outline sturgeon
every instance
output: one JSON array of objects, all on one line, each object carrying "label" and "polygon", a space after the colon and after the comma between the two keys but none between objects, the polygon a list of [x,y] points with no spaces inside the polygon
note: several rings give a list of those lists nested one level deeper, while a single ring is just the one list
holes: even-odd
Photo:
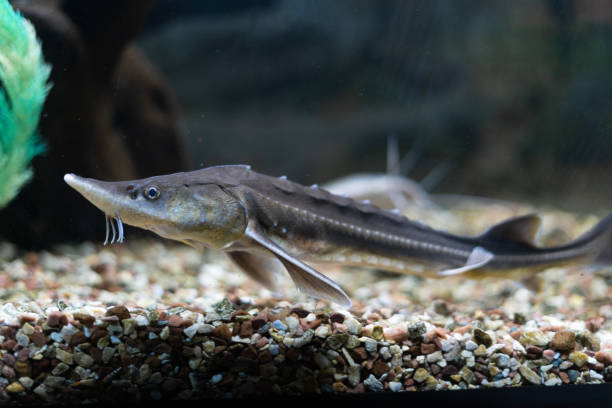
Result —
[{"label": "sturgeon", "polygon": [[460,236],[434,229],[392,211],[385,211],[369,203],[330,193],[316,185],[308,187],[289,180],[285,177],[272,177],[253,171],[247,165],[227,165],[136,180],[109,182],[66,174],[63,179],[106,215],[108,242],[109,222],[112,229],[112,241],[123,241],[123,223],[149,230],[165,238],[180,241],[201,250],[206,247],[224,251],[239,268],[266,288],[278,290],[276,276],[286,270],[298,289],[310,296],[321,298],[349,307],[352,301],[339,285],[312,266],[321,263],[334,263],[428,276],[440,277],[462,274],[473,276],[499,271],[521,271],[537,272],[547,268],[572,262],[593,263],[609,245],[612,232],[612,213],[590,230],[568,244],[552,247],[540,247],[533,243],[541,222],[535,213],[509,219],[493,226],[479,236]]}]

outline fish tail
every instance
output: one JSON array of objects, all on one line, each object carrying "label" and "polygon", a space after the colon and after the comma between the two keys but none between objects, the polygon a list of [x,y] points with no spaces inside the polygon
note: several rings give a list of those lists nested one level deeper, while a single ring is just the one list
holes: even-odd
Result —
[{"label": "fish tail", "polygon": [[571,245],[576,247],[583,246],[589,249],[588,251],[594,258],[593,264],[612,265],[612,212],[611,212],[593,227],[575,240]]}]

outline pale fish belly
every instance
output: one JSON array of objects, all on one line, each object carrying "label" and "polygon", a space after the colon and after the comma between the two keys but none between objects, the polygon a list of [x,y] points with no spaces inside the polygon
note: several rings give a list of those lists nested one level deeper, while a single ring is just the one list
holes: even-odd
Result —
[{"label": "pale fish belly", "polygon": [[339,264],[370,269],[376,269],[399,273],[432,277],[438,277],[436,272],[449,265],[418,259],[391,257],[362,250],[336,245],[320,240],[297,238],[288,239],[273,234],[272,240],[292,255],[308,263],[325,264]]}]

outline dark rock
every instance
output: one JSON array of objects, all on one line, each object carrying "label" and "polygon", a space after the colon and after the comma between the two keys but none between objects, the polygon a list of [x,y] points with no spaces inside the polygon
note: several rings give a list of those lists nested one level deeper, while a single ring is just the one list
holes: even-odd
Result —
[{"label": "dark rock", "polygon": [[222,324],[214,328],[212,334],[217,337],[226,341],[230,341],[232,336],[231,330],[229,328],[226,324]]},{"label": "dark rock", "polygon": [[421,353],[425,355],[430,354],[436,351],[437,349],[436,345],[432,343],[422,343],[420,349]]},{"label": "dark rock", "polygon": [[576,343],[575,340],[575,334],[570,331],[559,331],[555,333],[555,334],[551,342],[551,348],[555,350],[562,351],[570,351],[574,349]]},{"label": "dark rock", "polygon": [[366,347],[361,346],[353,349],[349,351],[349,352],[355,361],[360,363],[360,362],[364,361],[368,358],[368,354],[365,348]]},{"label": "dark rock", "polygon": [[67,316],[63,313],[62,312],[54,311],[55,312],[50,312],[47,319],[47,324],[52,327],[60,325],[66,325],[68,322]]},{"label": "dark rock", "polygon": [[37,347],[41,347],[46,343],[47,339],[45,335],[42,332],[38,331],[34,331],[33,333],[29,335],[30,341],[32,341]]},{"label": "dark rock", "polygon": [[378,378],[382,375],[390,370],[390,368],[388,364],[380,359],[377,359],[372,366],[371,372]]},{"label": "dark rock", "polygon": [[106,312],[106,316],[115,316],[120,320],[126,319],[131,317],[131,316],[128,310],[125,306],[119,305],[120,306],[116,306],[109,308]]},{"label": "dark rock", "polygon": [[76,331],[72,336],[70,340],[70,344],[74,346],[77,345],[88,342],[89,340],[82,331]]},{"label": "dark rock", "polygon": [[458,373],[458,371],[457,367],[451,364],[449,364],[443,368],[441,372],[442,376],[445,378],[447,378]]},{"label": "dark rock", "polygon": [[95,321],[95,317],[91,315],[80,312],[78,312],[73,315],[74,319],[78,321],[82,324],[86,326],[91,326],[93,325]]},{"label": "dark rock", "polygon": [[266,324],[268,320],[267,315],[265,312],[261,312],[255,316],[250,320],[253,330],[257,331],[258,330]]},{"label": "dark rock", "polygon": [[533,355],[537,357],[541,356],[543,351],[540,347],[532,345],[529,345],[525,347],[527,354]]},{"label": "dark rock", "polygon": [[343,323],[345,318],[345,316],[341,313],[332,313],[329,318],[330,322],[333,323]]},{"label": "dark rock", "polygon": [[473,337],[475,342],[480,345],[481,344],[485,346],[486,347],[490,347],[492,344],[492,340],[489,334],[482,330],[483,329],[475,328],[473,333]]}]

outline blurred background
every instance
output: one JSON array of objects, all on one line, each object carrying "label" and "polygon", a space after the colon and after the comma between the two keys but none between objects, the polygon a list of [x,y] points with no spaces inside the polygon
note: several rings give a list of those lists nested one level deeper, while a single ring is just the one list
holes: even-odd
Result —
[{"label": "blurred background", "polygon": [[433,191],[469,194],[544,202],[575,210],[595,210],[612,207],[612,4],[604,0],[480,1],[295,1],[276,0],[219,2],[159,0],[136,41],[164,77],[179,101],[182,127],[194,167],[228,163],[249,163],[257,170],[275,175],[285,174],[304,183],[318,183],[353,172],[385,171],[387,136],[398,137],[401,154],[416,153],[418,159],[408,174],[419,181],[440,164],[449,169]]},{"label": "blurred background", "polygon": [[37,177],[0,219],[0,234],[28,246],[35,241],[97,239],[102,235],[102,215],[63,184],[61,177],[65,171],[102,179],[133,178],[222,164],[244,163],[263,173],[286,176],[304,184],[321,183],[353,172],[385,172],[389,137],[397,138],[400,156],[407,155],[402,171],[419,182],[425,178],[432,193],[454,193],[526,201],[576,211],[606,212],[612,205],[612,3],[602,0],[447,1],[443,0],[387,1],[346,0],[324,1],[245,0],[228,2],[185,0],[83,2],[34,0],[15,2],[37,27],[46,56],[53,65],[53,86],[41,125],[42,137],[50,143],[46,155],[33,161]]}]

